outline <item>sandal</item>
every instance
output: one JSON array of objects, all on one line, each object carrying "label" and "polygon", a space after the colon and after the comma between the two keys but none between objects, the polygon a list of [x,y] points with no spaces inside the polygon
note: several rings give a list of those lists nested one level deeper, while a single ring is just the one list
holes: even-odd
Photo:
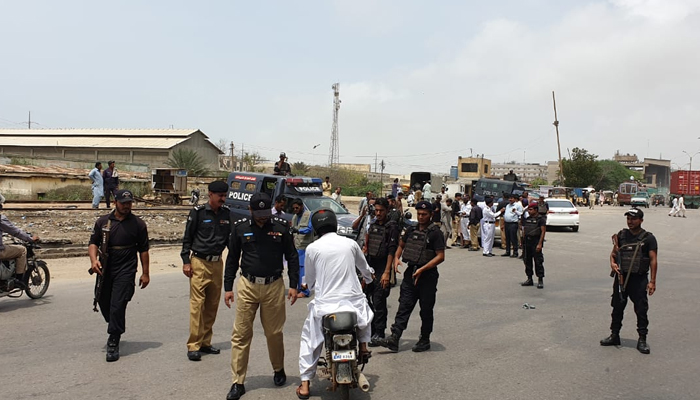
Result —
[{"label": "sandal", "polygon": [[369,350],[365,352],[360,351],[359,363],[362,364],[367,364],[369,360],[372,356],[372,351],[369,351]]},{"label": "sandal", "polygon": [[304,395],[299,391],[302,389],[302,385],[301,384],[297,387],[296,392],[296,394],[299,399],[305,400],[309,399],[310,395],[310,393]]}]

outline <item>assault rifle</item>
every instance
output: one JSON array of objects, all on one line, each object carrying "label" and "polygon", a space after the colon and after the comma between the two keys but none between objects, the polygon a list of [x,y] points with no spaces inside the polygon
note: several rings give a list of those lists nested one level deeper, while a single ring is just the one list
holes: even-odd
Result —
[{"label": "assault rifle", "polygon": [[[102,241],[101,245],[98,249],[98,257],[102,266],[102,271],[106,268],[108,260],[108,243],[110,234],[111,220],[108,219],[107,225],[102,227]],[[96,274],[96,281],[94,290],[93,309],[94,312],[98,312],[98,305],[101,294],[104,279],[103,274]],[[90,267],[88,271],[91,276],[94,272]]]},{"label": "assault rifle", "polygon": [[620,252],[619,246],[618,235],[613,233],[612,238],[613,246],[613,251],[616,255],[616,259],[618,266],[618,272],[611,271],[610,276],[614,278],[617,274],[618,290],[620,300],[623,304],[626,300],[624,294],[626,286],[624,283],[624,279],[622,273],[621,266],[622,258]]}]

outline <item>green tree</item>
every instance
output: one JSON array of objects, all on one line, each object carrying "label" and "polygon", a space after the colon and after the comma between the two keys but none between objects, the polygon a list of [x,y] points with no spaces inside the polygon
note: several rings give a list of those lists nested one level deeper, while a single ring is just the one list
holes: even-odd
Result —
[{"label": "green tree", "polygon": [[546,179],[538,177],[538,178],[533,179],[530,183],[532,187],[537,189],[538,188],[543,185],[547,185],[547,183],[548,183]]},{"label": "green tree", "polygon": [[206,169],[204,160],[199,155],[196,151],[185,148],[181,148],[173,151],[170,158],[166,161],[166,165],[175,168],[187,169],[189,176],[205,176],[209,171]]},{"label": "green tree", "polygon": [[600,168],[596,160],[598,156],[587,151],[577,147],[571,150],[571,158],[562,160],[563,166],[563,173],[566,185],[569,187],[586,187],[595,183],[600,176]]},{"label": "green tree", "polygon": [[597,180],[593,183],[594,187],[605,190],[617,190],[620,184],[625,181],[628,181],[630,176],[633,176],[636,180],[640,180],[643,178],[641,172],[630,170],[620,163],[613,160],[599,160],[597,163],[600,171],[600,175]]},{"label": "green tree", "polygon": [[309,166],[303,162],[296,162],[292,164],[292,170],[293,174],[298,175],[305,175],[309,172],[310,168],[310,166]]}]

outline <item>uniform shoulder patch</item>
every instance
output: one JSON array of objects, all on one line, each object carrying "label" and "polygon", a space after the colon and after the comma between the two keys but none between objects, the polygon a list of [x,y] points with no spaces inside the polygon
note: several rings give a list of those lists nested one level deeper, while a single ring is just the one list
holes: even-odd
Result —
[{"label": "uniform shoulder patch", "polygon": [[242,218],[234,222],[234,226],[237,226],[247,221],[248,219],[244,217],[245,218]]},{"label": "uniform shoulder patch", "polygon": [[225,204],[221,205],[221,208],[228,210],[230,210],[230,209],[229,205]]},{"label": "uniform shoulder patch", "polygon": [[204,204],[200,204],[193,207],[193,209],[198,211],[204,208],[205,206]]},{"label": "uniform shoulder patch", "polygon": [[286,226],[288,225],[288,221],[284,219],[277,216],[272,216],[271,219],[274,222],[282,224]]}]

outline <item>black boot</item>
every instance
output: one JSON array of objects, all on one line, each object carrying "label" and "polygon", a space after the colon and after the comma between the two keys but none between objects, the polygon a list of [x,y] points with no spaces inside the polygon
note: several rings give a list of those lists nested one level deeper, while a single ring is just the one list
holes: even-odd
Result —
[{"label": "black boot", "polygon": [[119,360],[120,355],[119,354],[119,349],[120,335],[110,335],[107,345],[107,349],[106,360],[108,362],[113,362]]},{"label": "black boot", "polygon": [[528,277],[527,280],[521,283],[521,286],[533,286],[534,284],[532,278],[533,277]]},{"label": "black boot", "polygon": [[646,335],[640,335],[638,341],[637,346],[637,350],[642,353],[645,354],[650,354],[650,349],[647,343],[646,342]]},{"label": "black boot", "polygon": [[541,277],[539,277],[538,280],[537,288],[539,289],[543,289],[544,285],[543,287],[543,278]]},{"label": "black boot", "polygon": [[600,343],[601,346],[619,346],[621,343],[619,333],[614,333],[613,331],[610,336],[606,338],[601,340]]},{"label": "black boot", "polygon": [[430,349],[430,336],[428,335],[421,335],[417,343],[412,347],[412,351],[415,352],[422,352],[426,351]]},{"label": "black boot", "polygon": [[399,343],[400,337],[393,333],[385,339],[382,339],[379,344],[383,347],[387,348],[390,352],[397,353],[399,350]]},{"label": "black boot", "polygon": [[14,289],[26,290],[24,289],[28,288],[24,282],[24,273],[20,273],[22,274],[15,274],[14,276],[13,285],[12,285]]}]

